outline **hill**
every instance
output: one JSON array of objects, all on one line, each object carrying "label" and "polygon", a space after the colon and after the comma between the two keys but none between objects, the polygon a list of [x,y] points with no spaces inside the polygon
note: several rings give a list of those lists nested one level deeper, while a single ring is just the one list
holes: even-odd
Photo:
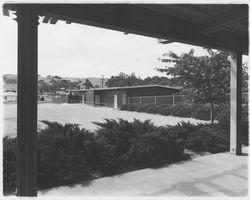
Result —
[{"label": "hill", "polygon": [[[45,77],[43,76],[38,76],[38,81],[42,81],[46,83],[50,83],[54,81],[60,81],[64,80],[68,81],[72,83],[78,83],[78,85],[82,85],[86,80],[87,79],[91,82],[93,86],[96,86],[101,87],[102,85],[102,80],[101,78],[93,77],[80,77],[82,78],[76,77],[65,77],[53,76],[49,75]],[[13,74],[4,74],[3,77],[3,85],[4,89],[17,89],[17,75]],[[109,79],[105,78],[104,79],[104,86],[107,81]]]}]

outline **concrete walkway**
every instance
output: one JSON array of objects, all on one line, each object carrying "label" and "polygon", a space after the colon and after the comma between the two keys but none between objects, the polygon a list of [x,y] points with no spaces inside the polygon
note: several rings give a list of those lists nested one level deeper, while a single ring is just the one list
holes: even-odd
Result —
[{"label": "concrete walkway", "polygon": [[39,191],[38,196],[44,196],[56,195],[63,196],[67,195],[78,196],[139,196],[209,196],[244,196],[248,194],[248,177],[247,173],[248,169],[247,164],[248,159],[247,152],[247,148],[243,148],[244,155],[236,156],[228,152],[209,155],[186,161],[181,162],[160,168],[156,169],[144,169],[110,177],[101,178],[70,187],[59,187],[44,191]]}]

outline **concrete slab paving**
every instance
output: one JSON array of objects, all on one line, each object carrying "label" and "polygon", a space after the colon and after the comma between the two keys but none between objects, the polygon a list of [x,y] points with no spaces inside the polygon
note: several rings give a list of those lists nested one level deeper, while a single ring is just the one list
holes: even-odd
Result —
[{"label": "concrete slab paving", "polygon": [[72,186],[63,186],[37,192],[39,196],[66,196],[70,195],[75,196],[205,196],[246,196],[248,193],[248,150],[246,146],[243,150],[244,154],[240,156],[236,156],[228,152],[203,156],[194,159],[173,164],[156,169],[145,169],[114,176],[96,179]]}]

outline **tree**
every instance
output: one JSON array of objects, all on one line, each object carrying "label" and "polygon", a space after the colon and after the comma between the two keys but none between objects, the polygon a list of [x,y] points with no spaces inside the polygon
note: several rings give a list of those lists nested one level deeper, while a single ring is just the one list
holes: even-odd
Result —
[{"label": "tree", "polygon": [[242,87],[243,91],[248,91],[248,79],[249,81],[248,68],[247,63],[243,63],[243,64],[242,68],[243,66],[242,74]]},{"label": "tree", "polygon": [[[188,53],[184,53],[179,56],[172,52],[171,51],[166,54],[163,54],[164,58],[160,59],[160,61],[169,65],[164,68],[157,68],[158,71],[166,73],[176,78],[183,83],[184,89],[188,93],[194,97],[195,102],[209,103],[211,108],[211,117],[212,125],[214,122],[214,104],[218,104],[226,101],[228,97],[227,92],[230,86],[230,63],[228,60],[229,53],[225,51],[214,51],[210,49],[207,49],[209,55],[203,56],[194,56],[194,51],[193,49]],[[175,64],[173,66],[169,66],[170,62]]]},{"label": "tree", "polygon": [[83,84],[87,90],[88,89],[93,88],[93,86],[91,82],[87,79],[86,80],[84,84]]},{"label": "tree", "polygon": [[126,74],[122,72],[117,76],[111,76],[110,80],[109,78],[105,85],[108,87],[116,87],[131,86],[142,85],[143,83],[142,79],[136,77],[135,73],[127,74]]}]

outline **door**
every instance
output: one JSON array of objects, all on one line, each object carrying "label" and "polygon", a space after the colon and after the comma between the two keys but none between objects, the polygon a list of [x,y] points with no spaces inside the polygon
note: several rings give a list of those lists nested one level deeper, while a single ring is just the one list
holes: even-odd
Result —
[{"label": "door", "polygon": [[85,102],[85,98],[84,100],[85,97],[83,93],[82,98],[82,102],[84,105]]},{"label": "door", "polygon": [[100,99],[100,95],[96,94],[95,97],[95,101],[94,105],[96,106],[100,106],[100,102],[101,104]]},{"label": "door", "polygon": [[118,99],[117,94],[114,94],[114,108],[116,108],[117,110],[118,106]]}]

